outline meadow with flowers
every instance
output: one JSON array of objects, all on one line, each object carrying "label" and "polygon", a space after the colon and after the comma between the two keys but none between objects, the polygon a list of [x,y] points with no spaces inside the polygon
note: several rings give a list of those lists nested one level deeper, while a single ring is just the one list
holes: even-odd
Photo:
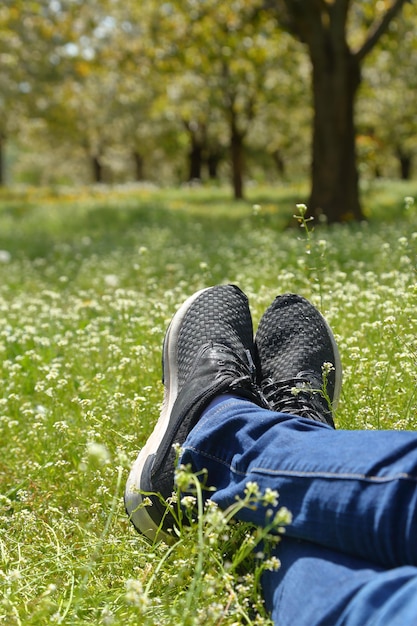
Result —
[{"label": "meadow with flowers", "polygon": [[[56,624],[137,625],[207,625],[268,624],[259,592],[259,577],[265,567],[278,567],[280,563],[255,549],[270,531],[290,521],[283,502],[280,516],[264,531],[232,522],[233,511],[222,512],[209,505],[203,509],[197,485],[195,499],[202,513],[173,545],[151,544],[133,530],[124,512],[123,491],[129,469],[157,420],[162,397],[161,346],[166,327],[179,304],[196,290],[217,283],[237,283],[249,297],[255,325],[276,294],[292,291],[309,298],[327,318],[338,340],[344,371],[344,387],[335,420],[338,428],[415,429],[417,425],[417,191],[416,183],[375,182],[362,191],[367,223],[327,227],[304,222],[301,186],[249,191],[250,202],[231,203],[225,189],[192,188],[174,191],[148,187],[114,189],[2,191],[0,200],[0,622],[10,626]],[[275,500],[280,494],[259,494],[256,485],[248,485],[245,501],[236,503],[236,507]],[[177,479],[194,483],[196,479],[184,469]]]}]

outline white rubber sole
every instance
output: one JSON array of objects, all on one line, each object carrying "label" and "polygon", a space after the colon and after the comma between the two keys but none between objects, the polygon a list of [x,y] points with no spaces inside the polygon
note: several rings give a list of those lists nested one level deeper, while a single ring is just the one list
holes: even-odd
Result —
[{"label": "white rubber sole", "polygon": [[335,367],[335,382],[333,398],[332,405],[334,411],[337,407],[341,393],[342,383],[342,368],[341,359],[338,347],[332,331],[328,323],[322,314],[320,314],[325,325],[332,345],[335,358],[335,363],[331,364]]},{"label": "white rubber sole", "polygon": [[153,541],[157,538],[169,540],[170,536],[163,532],[148,513],[147,507],[143,505],[143,501],[146,496],[141,491],[142,476],[146,461],[150,456],[155,454],[168,428],[172,408],[177,397],[178,389],[177,355],[178,337],[182,323],[187,312],[192,304],[202,293],[211,288],[205,288],[195,293],[184,302],[173,317],[166,333],[163,348],[164,376],[164,398],[160,416],[152,433],[133,464],[127,480],[124,497],[126,510],[134,526],[143,534]]}]

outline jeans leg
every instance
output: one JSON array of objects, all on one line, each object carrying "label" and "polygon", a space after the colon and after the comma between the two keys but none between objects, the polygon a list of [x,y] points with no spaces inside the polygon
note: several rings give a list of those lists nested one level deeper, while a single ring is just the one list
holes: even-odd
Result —
[{"label": "jeans leg", "polygon": [[283,566],[276,572],[265,572],[262,585],[266,607],[271,613],[274,623],[280,626],[412,626],[417,623],[417,567],[407,566],[386,570],[349,556],[329,550],[313,544],[284,537],[276,550]]},{"label": "jeans leg", "polygon": [[[286,532],[287,536],[312,542],[339,552],[343,552],[377,565],[390,568],[408,564],[417,566],[417,434],[403,431],[355,431],[337,430],[307,419],[262,409],[246,400],[225,396],[209,406],[189,435],[183,447],[182,463],[191,463],[194,470],[208,469],[209,484],[217,488],[211,497],[224,509],[235,501],[236,496],[242,496],[247,481],[256,481],[263,492],[268,487],[279,491],[279,506],[285,506],[292,512],[293,520]],[[241,512],[238,518],[258,524],[265,522],[265,509],[260,507],[255,511],[248,509]]]}]

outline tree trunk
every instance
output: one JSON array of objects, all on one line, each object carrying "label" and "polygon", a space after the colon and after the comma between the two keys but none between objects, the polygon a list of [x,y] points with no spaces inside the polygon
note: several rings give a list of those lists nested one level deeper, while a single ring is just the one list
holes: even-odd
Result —
[{"label": "tree trunk", "polygon": [[411,179],[412,158],[411,154],[406,152],[399,147],[396,151],[397,156],[399,160],[400,168],[400,174],[401,180],[405,180],[407,181]]},{"label": "tree trunk", "polygon": [[244,183],[243,179],[244,169],[244,134],[238,130],[235,120],[232,120],[231,127],[230,147],[232,175],[232,182],[234,197],[236,199],[243,199],[244,195]]},{"label": "tree trunk", "polygon": [[190,147],[188,155],[188,180],[189,182],[201,180],[202,176],[203,158],[207,140],[207,136],[206,127],[204,123],[197,122],[196,120],[183,120],[184,125],[188,133],[190,141]]},{"label": "tree trunk", "polygon": [[281,150],[277,149],[272,152],[272,157],[275,165],[280,176],[283,177],[285,176],[285,165],[284,158],[283,158]]},{"label": "tree trunk", "polygon": [[367,27],[362,44],[353,53],[350,49],[347,36],[349,16],[353,3],[348,0],[264,0],[266,7],[275,8],[278,21],[308,47],[313,70],[313,90],[314,110],[312,172],[312,185],[309,207],[310,214],[317,216],[324,215],[330,223],[363,218],[359,197],[358,173],[356,165],[355,146],[354,107],[356,94],[360,83],[360,65],[387,31],[407,0],[392,0],[388,5]]},{"label": "tree trunk", "polygon": [[203,145],[196,135],[190,131],[191,145],[189,153],[189,182],[196,180],[201,180],[202,176],[203,152]]},{"label": "tree trunk", "polygon": [[135,176],[135,180],[136,182],[140,182],[144,180],[144,159],[142,155],[136,150],[134,150],[132,154],[134,166]]},{"label": "tree trunk", "polygon": [[103,164],[102,164],[100,155],[94,154],[96,155],[91,155],[91,160],[93,180],[96,183],[102,183],[103,181]]},{"label": "tree trunk", "polygon": [[218,167],[221,161],[222,157],[221,152],[214,150],[209,150],[206,160],[209,179],[212,180],[216,180],[218,177]]},{"label": "tree trunk", "polygon": [[5,135],[2,133],[0,133],[0,186],[4,186],[5,184]]},{"label": "tree trunk", "polygon": [[311,193],[308,206],[310,214],[316,217],[324,215],[329,223],[364,219],[359,198],[358,174],[356,160],[354,113],[355,98],[360,82],[360,66],[356,59],[350,52],[344,42],[338,42],[328,37],[315,48],[313,43],[310,47],[313,70],[313,89],[314,111],[313,134],[312,175]]}]

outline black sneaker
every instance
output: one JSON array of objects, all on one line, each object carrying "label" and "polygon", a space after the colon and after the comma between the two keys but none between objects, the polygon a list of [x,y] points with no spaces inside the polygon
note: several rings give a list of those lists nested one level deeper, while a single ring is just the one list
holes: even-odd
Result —
[{"label": "black sneaker", "polygon": [[260,321],[255,340],[258,381],[269,407],[275,411],[294,414],[328,424],[334,428],[333,411],[336,407],[340,395],[342,374],[339,352],[332,332],[321,313],[303,297],[293,294],[279,295],[267,310]]},{"label": "black sneaker", "polygon": [[132,467],[125,490],[125,504],[128,515],[136,529],[150,538],[168,539],[167,531],[173,527],[173,520],[158,497],[151,497],[152,506],[143,506],[144,493],[159,493],[165,500],[171,496],[174,488],[175,455],[174,444],[182,445],[206,406],[219,394],[230,393],[247,398],[262,405],[262,396],[257,392],[254,362],[253,328],[247,298],[237,286],[225,285],[205,289],[194,294],[183,304],[174,316],[166,333],[163,348],[163,380],[165,391],[160,417],[153,432]]}]

